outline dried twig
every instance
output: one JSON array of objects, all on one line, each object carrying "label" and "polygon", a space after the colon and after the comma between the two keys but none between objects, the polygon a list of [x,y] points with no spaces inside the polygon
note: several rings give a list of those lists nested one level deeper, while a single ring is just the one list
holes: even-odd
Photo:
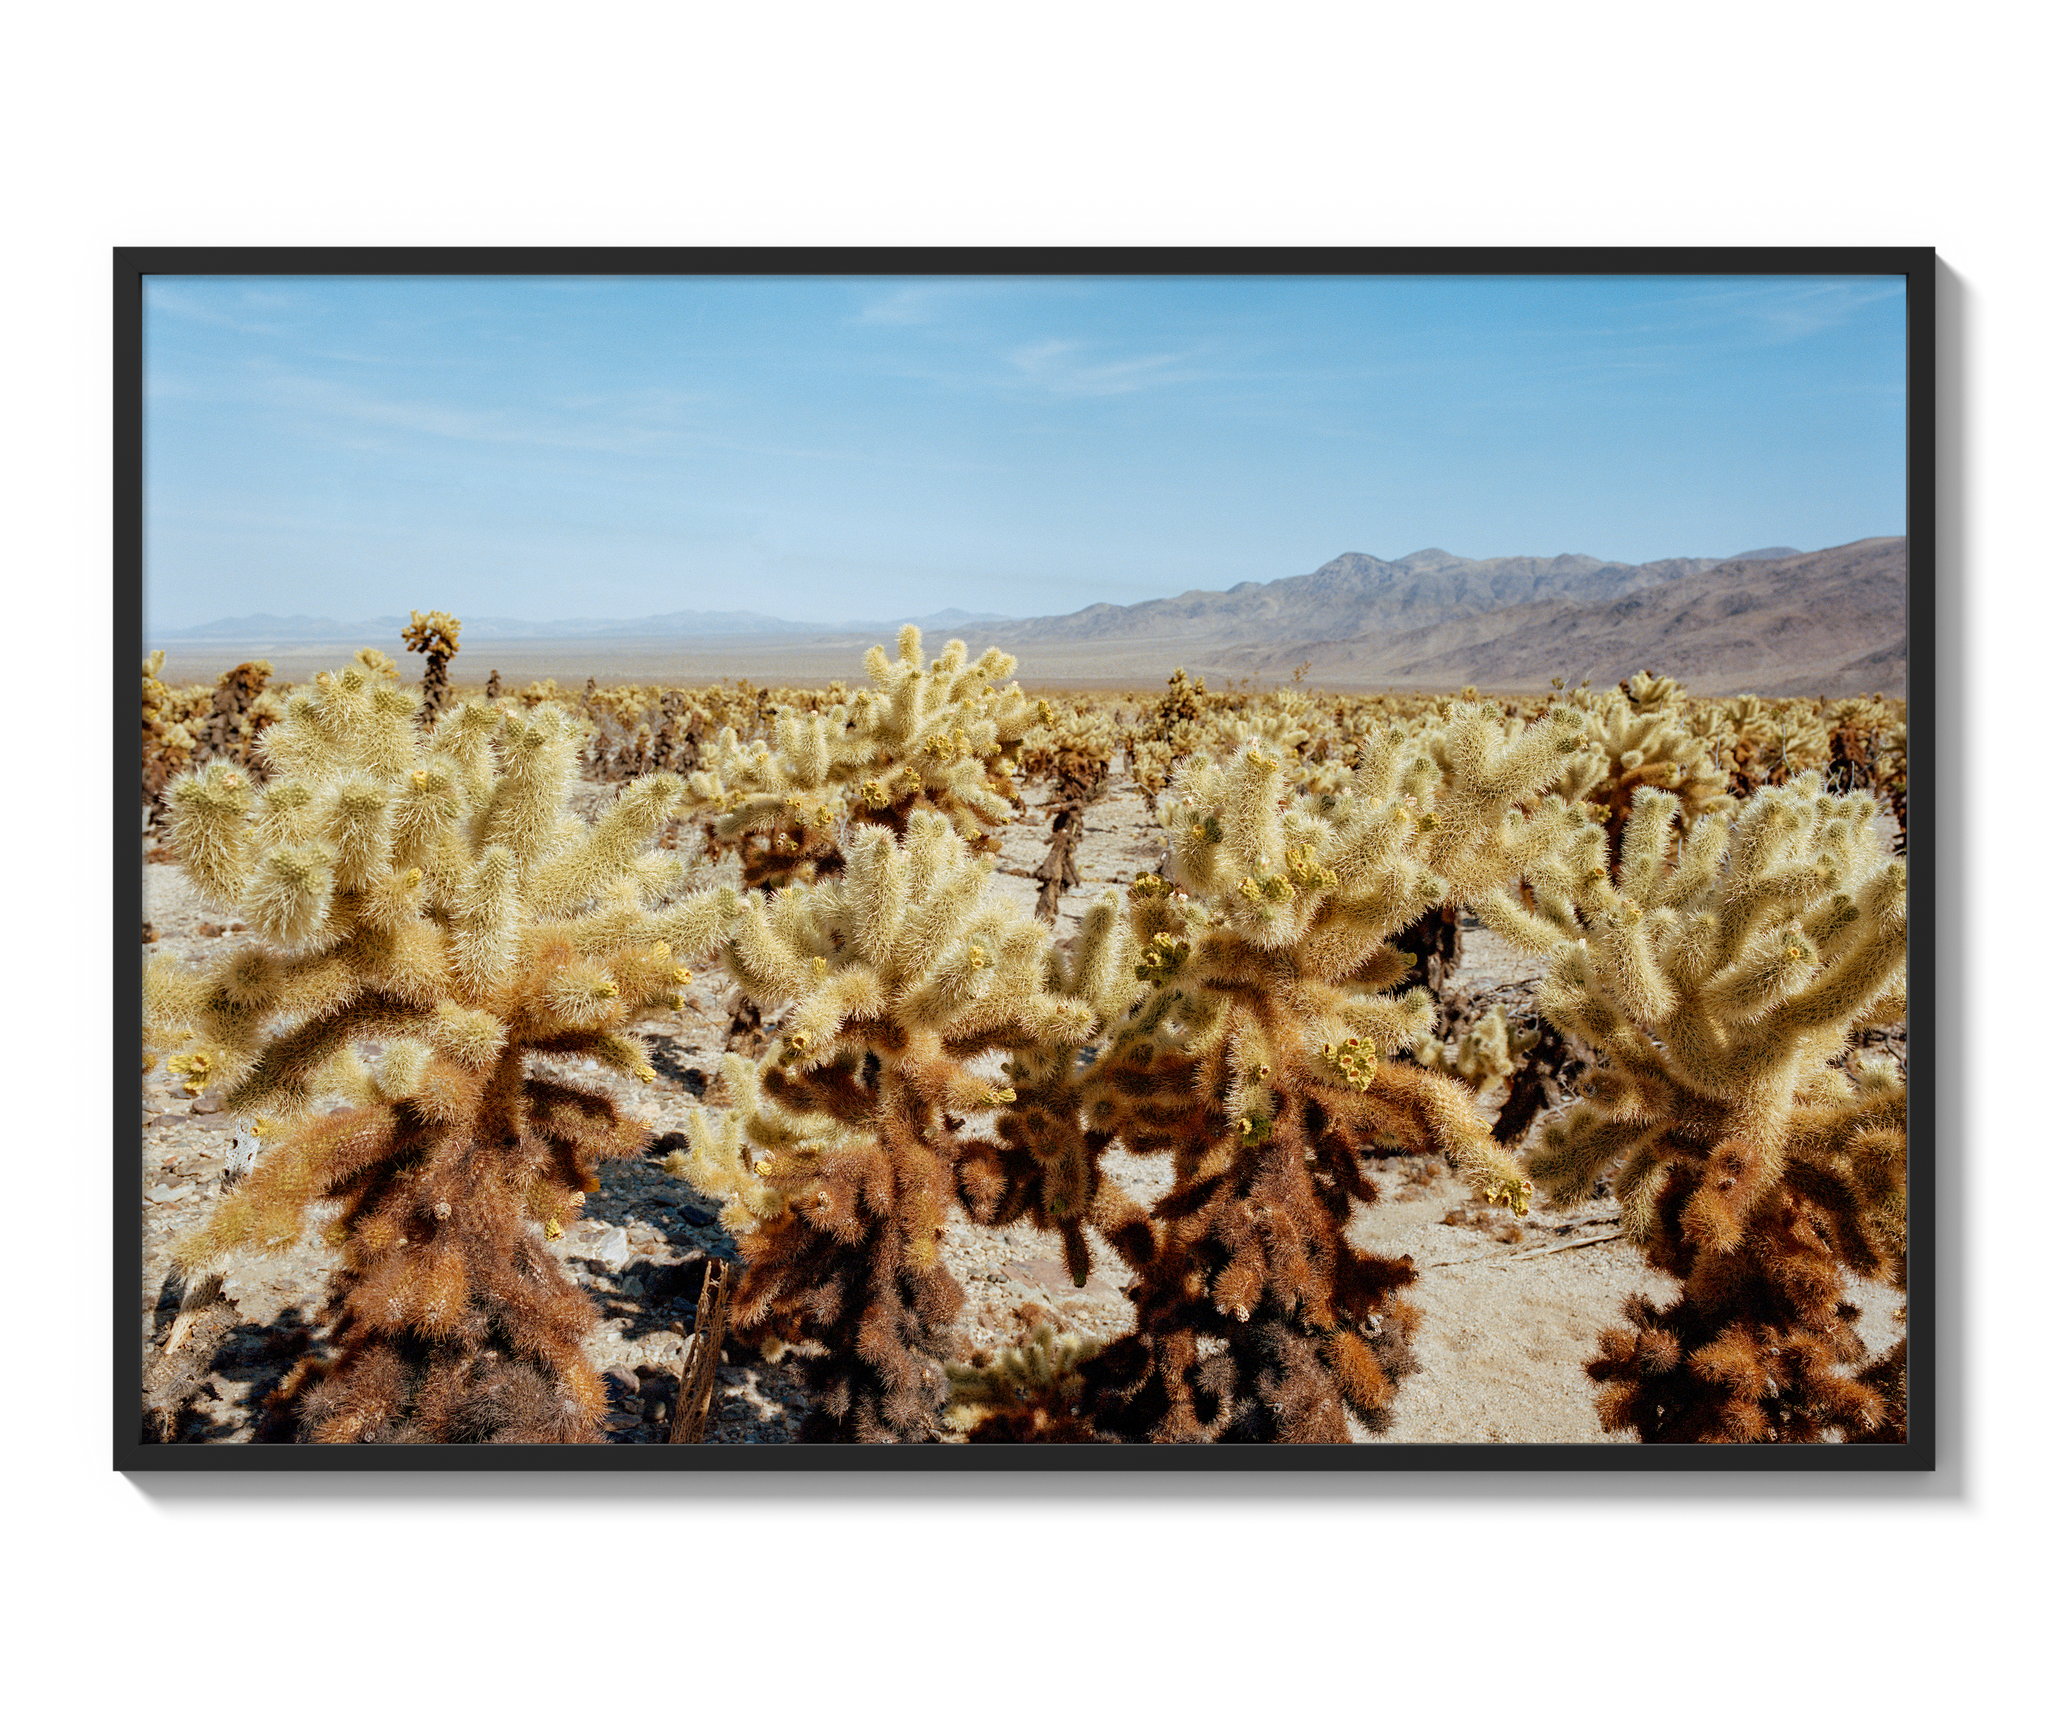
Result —
[{"label": "dried twig", "polygon": [[1621,1240],[1625,1238],[1620,1232],[1611,1234],[1580,1238],[1543,1248],[1516,1253],[1501,1259],[1486,1261],[1496,1268],[1503,1268],[1517,1262],[1569,1250]]},{"label": "dried twig", "polygon": [[672,1443],[702,1443],[726,1324],[728,1272],[723,1260],[711,1259],[707,1261],[692,1335],[679,1370],[678,1402],[668,1442]]}]

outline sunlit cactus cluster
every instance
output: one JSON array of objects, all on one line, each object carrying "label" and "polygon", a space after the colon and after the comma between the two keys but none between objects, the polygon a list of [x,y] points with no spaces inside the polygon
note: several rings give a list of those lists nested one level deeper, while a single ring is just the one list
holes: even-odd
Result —
[{"label": "sunlit cactus cluster", "polygon": [[1828,796],[1817,774],[1760,793],[1736,815],[1712,814],[1680,841],[1675,797],[1654,791],[1639,794],[1616,879],[1558,873],[1551,903],[1579,884],[1570,923],[1530,922],[1529,936],[1555,950],[1544,1013],[1594,1052],[1599,1071],[1529,1155],[1530,1173],[1555,1201],[1573,1204],[1606,1180],[1621,1201],[1627,1231],[1685,1290],[1674,1308],[1632,1303],[1627,1326],[1608,1332],[1596,1370],[1603,1423],[1653,1440],[1758,1442],[1870,1436],[1886,1428],[1894,1409],[1880,1381],[1847,1370],[1865,1357],[1845,1296],[1854,1278],[1904,1287],[1906,1224],[1905,1091],[1893,1061],[1848,1055],[1853,1031],[1904,1017],[1907,877],[1876,832],[1877,804],[1868,795]]},{"label": "sunlit cactus cluster", "polygon": [[255,1172],[180,1249],[188,1275],[238,1249],[294,1239],[314,1202],[338,1203],[329,1232],[343,1259],[328,1301],[335,1358],[296,1377],[287,1393],[300,1436],[322,1441],[583,1440],[594,1435],[605,1398],[581,1345],[593,1314],[542,1243],[592,1190],[595,1160],[642,1149],[642,1131],[599,1085],[574,1077],[577,1062],[651,1080],[632,1022],[678,1004],[688,954],[709,948],[738,904],[732,893],[684,896],[681,863],[648,849],[681,793],[674,777],[642,782],[591,824],[564,811],[576,732],[559,710],[523,717],[482,702],[460,705],[430,729],[416,724],[417,695],[361,662],[296,691],[260,744],[269,782],[219,763],[173,784],[171,841],[203,898],[246,921],[255,936],[197,971],[160,959],[145,974],[152,1032],[236,1113],[265,1120],[274,1134]]}]

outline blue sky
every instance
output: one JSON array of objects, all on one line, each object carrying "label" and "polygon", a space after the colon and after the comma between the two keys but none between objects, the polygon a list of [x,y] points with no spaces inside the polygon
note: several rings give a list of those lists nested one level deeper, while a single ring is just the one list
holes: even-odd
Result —
[{"label": "blue sky", "polygon": [[1226,278],[730,279],[157,277],[145,289],[145,612],[154,628],[257,612],[353,619],[422,607],[535,620],[729,608],[824,621],[880,619],[953,607],[1028,616],[1302,574],[1351,549],[1391,558],[1429,546],[1468,556],[1580,552],[1630,562],[1786,544],[1806,550],[1905,529],[1905,304],[1902,284],[1876,278]]}]

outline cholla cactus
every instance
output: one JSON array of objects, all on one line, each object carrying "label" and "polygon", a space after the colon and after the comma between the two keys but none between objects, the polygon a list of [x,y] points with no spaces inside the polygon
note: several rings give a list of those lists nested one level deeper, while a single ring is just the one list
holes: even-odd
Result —
[{"label": "cholla cactus", "polygon": [[[1829,1434],[1901,1436],[1879,1382],[1844,1372],[1863,1352],[1842,1297],[1849,1277],[1903,1279],[1905,1239],[1905,1092],[1894,1063],[1845,1060],[1851,1031],[1903,1013],[1906,942],[1906,870],[1884,850],[1869,795],[1831,798],[1813,774],[1762,792],[1737,815],[1711,814],[1680,845],[1673,830],[1679,802],[1655,789],[1639,794],[1615,882],[1590,866],[1574,913],[1526,923],[1529,938],[1557,949],[1541,1003],[1549,1019],[1590,1047],[1600,1065],[1577,1105],[1549,1127],[1527,1161],[1532,1176],[1555,1201],[1573,1204],[1610,1177],[1628,1229],[1655,1265],[1684,1280],[1684,1296],[1667,1313],[1638,1298],[1593,1365],[1603,1425],[1657,1441],[1815,1441]],[[1559,869],[1546,893],[1554,909],[1570,879]]]},{"label": "cholla cactus", "polygon": [[1054,802],[1088,802],[1099,796],[1106,782],[1117,745],[1117,733],[1108,716],[1087,703],[1055,705],[1043,697],[1035,705],[1036,722],[1024,737],[1019,751],[1017,773],[1027,780],[1048,782]]},{"label": "cholla cactus", "polygon": [[270,662],[261,660],[241,664],[221,675],[212,693],[209,711],[192,760],[199,763],[221,759],[239,764],[261,776],[256,747],[261,734],[282,710],[281,700],[266,690],[272,671]]},{"label": "cholla cactus", "polygon": [[1082,1368],[1100,1352],[1100,1343],[1086,1335],[1057,1335],[1049,1325],[1040,1325],[1022,1346],[1001,1348],[994,1355],[964,1364],[948,1364],[945,1369],[949,1387],[946,1423],[975,1442],[1088,1442],[1096,1435],[1081,1406],[1088,1386]]},{"label": "cholla cactus", "polygon": [[1176,668],[1156,711],[1149,737],[1167,744],[1176,756],[1186,756],[1193,750],[1193,731],[1201,723],[1208,709],[1208,697],[1205,681],[1201,679],[1190,680],[1183,669]]},{"label": "cholla cactus", "polygon": [[448,700],[450,690],[448,664],[459,648],[460,621],[444,611],[429,611],[425,615],[411,610],[411,624],[401,633],[409,651],[422,652],[427,660],[422,685],[420,720],[429,725],[437,720]]},{"label": "cholla cactus", "polygon": [[1732,808],[1725,772],[1712,762],[1707,742],[1687,728],[1682,690],[1671,679],[1641,674],[1603,697],[1587,701],[1590,714],[1587,744],[1559,784],[1565,798],[1585,805],[1606,824],[1611,863],[1617,861],[1636,796],[1646,788],[1661,789],[1678,797],[1681,819],[1687,828],[1707,812]]},{"label": "cholla cactus", "polygon": [[876,826],[901,834],[919,810],[942,814],[975,852],[991,851],[1019,803],[1012,775],[1019,742],[1033,722],[1033,709],[1015,686],[998,686],[1015,671],[1015,659],[992,648],[970,665],[963,642],[954,641],[927,666],[918,627],[906,625],[900,634],[894,662],[877,645],[864,662],[872,684],[845,702],[808,714],[786,709],[775,719],[773,740],[742,748],[735,730],[724,729],[706,768],[689,778],[692,803],[716,811],[706,832],[709,852],[726,843],[739,847],[747,886],[768,889],[830,876],[842,865],[841,826]]},{"label": "cholla cactus", "polygon": [[[592,1189],[591,1161],[642,1149],[644,1134],[603,1091],[534,1065],[536,1058],[585,1058],[647,1081],[654,1074],[626,1027],[647,1012],[679,1005],[685,953],[712,945],[739,904],[732,892],[674,900],[681,867],[645,850],[680,798],[674,777],[636,784],[591,827],[563,812],[575,734],[556,711],[526,721],[480,702],[457,707],[430,733],[414,725],[416,695],[359,663],[294,695],[262,744],[273,779],[259,795],[243,771],[218,763],[174,785],[174,841],[202,896],[246,919],[258,937],[195,975],[161,960],[146,975],[153,1031],[189,1034],[188,1083],[223,1087],[227,1108],[283,1123],[256,1170],[179,1255],[189,1276],[234,1249],[293,1238],[313,1201],[341,1202],[330,1235],[344,1250],[328,1306],[338,1357],[298,1378],[290,1392],[302,1435],[318,1441],[580,1441],[594,1436],[605,1396],[580,1347],[593,1312],[542,1245]],[[382,1047],[373,1069],[359,1052],[370,1040]]]},{"label": "cholla cactus", "polygon": [[1417,1047],[1413,1057],[1420,1066],[1437,1068],[1458,1078],[1483,1099],[1508,1083],[1515,1076],[1520,1058],[1536,1043],[1535,1035],[1518,1030],[1509,1018],[1505,1002],[1498,1002],[1453,1041],[1427,1036]]},{"label": "cholla cactus", "polygon": [[1098,1422],[1112,1435],[1167,1440],[1344,1441],[1346,1404],[1376,1424],[1387,1409],[1412,1319],[1394,1296],[1414,1278],[1410,1265],[1361,1253],[1344,1235],[1354,1207],[1376,1197],[1363,1165],[1373,1155],[1441,1150],[1487,1198],[1525,1209],[1529,1186],[1457,1081],[1396,1058],[1433,1024],[1432,1003],[1418,988],[1394,994],[1410,968],[1388,939],[1426,908],[1503,884],[1560,835],[1573,815],[1544,794],[1577,742],[1578,715],[1565,711],[1508,740],[1496,713],[1462,705],[1448,722],[1408,739],[1369,743],[1351,792],[1311,796],[1282,792],[1280,759],[1249,747],[1224,767],[1197,758],[1163,808],[1170,876],[1134,886],[1134,927],[1151,990],[1091,1072],[1095,1124],[1138,1152],[1172,1151],[1175,1183],[1140,1244],[1121,1247],[1136,1269],[1137,1330],[1090,1364]]},{"label": "cholla cactus", "polygon": [[164,787],[191,762],[195,747],[194,738],[178,709],[176,694],[158,677],[166,654],[160,649],[150,654],[142,668],[142,796],[145,805],[158,812]]},{"label": "cholla cactus", "polygon": [[1121,1249],[1146,1250],[1150,1244],[1145,1212],[1102,1171],[1102,1156],[1115,1141],[1112,1131],[1090,1124],[1091,1089],[1083,1059],[1103,1026],[1121,1023],[1147,989],[1140,979],[1127,918],[1114,899],[1096,903],[1069,951],[1052,955],[1045,978],[1048,992],[1082,1005],[1095,1024],[1088,1045],[1058,1039],[1027,1045],[1009,1060],[1004,1071],[1014,1097],[998,1114],[995,1139],[963,1138],[956,1174],[963,1201],[977,1221],[996,1227],[1027,1219],[1036,1229],[1059,1234],[1068,1271],[1077,1286],[1084,1284],[1093,1265],[1086,1232],[1090,1227]]},{"label": "cholla cactus", "polygon": [[747,1266],[732,1302],[734,1327],[796,1350],[815,1404],[808,1436],[865,1441],[925,1441],[936,1434],[945,1334],[964,1297],[939,1256],[961,1150],[962,1118],[1009,1105],[1015,1090],[979,1064],[992,1054],[1081,1040],[1095,1023],[1087,1003],[1046,989],[1047,933],[987,888],[988,871],[943,816],[913,810],[902,838],[874,827],[856,833],[840,876],[750,899],[725,948],[726,966],[763,1009],[795,1005],[755,1075],[736,1057],[725,1064],[734,1107],[722,1118],[691,1116],[692,1151],[670,1158],[670,1168],[725,1203]]}]

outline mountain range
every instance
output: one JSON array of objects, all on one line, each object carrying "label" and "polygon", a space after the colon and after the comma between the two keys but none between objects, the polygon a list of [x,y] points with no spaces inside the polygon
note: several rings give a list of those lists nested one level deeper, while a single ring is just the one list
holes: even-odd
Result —
[{"label": "mountain range", "polygon": [[[755,635],[816,636],[901,627],[903,621],[826,624],[789,620],[747,611],[679,611],[628,620],[574,618],[539,622],[495,616],[461,617],[462,643],[534,639],[746,637]],[[354,623],[301,615],[281,616],[263,613],[217,620],[183,628],[151,628],[150,644],[178,642],[300,643],[356,641],[363,638],[397,636],[410,622],[410,616],[385,615]],[[1007,621],[1009,617],[950,609],[914,621],[926,630]]]},{"label": "mountain range", "polygon": [[[1245,679],[1283,676],[1306,660],[1309,684],[1332,689],[1480,687],[1540,690],[1554,676],[1610,682],[1644,667],[1675,675],[1700,694],[1743,690],[1821,695],[1906,691],[1907,564],[1903,537],[1880,537],[1810,552],[1777,545],[1723,558],[1675,558],[1637,565],[1574,554],[1469,559],[1431,548],[1390,561],[1351,551],[1306,574],[1124,605],[1099,603],[1070,614],[1021,619],[953,610],[916,618],[933,643],[951,636],[1018,652],[1026,681],[1131,685],[1187,670]],[[662,650],[665,675],[780,674],[799,684],[848,645],[888,636],[901,621],[860,625],[795,621],[738,611],[680,611],[633,621],[529,621],[464,617],[461,643],[497,643],[508,670],[611,674],[601,656]],[[150,636],[206,662],[241,646],[375,642],[394,650],[403,616],[346,624],[308,617],[247,616]],[[652,656],[634,674],[655,673]]]}]

